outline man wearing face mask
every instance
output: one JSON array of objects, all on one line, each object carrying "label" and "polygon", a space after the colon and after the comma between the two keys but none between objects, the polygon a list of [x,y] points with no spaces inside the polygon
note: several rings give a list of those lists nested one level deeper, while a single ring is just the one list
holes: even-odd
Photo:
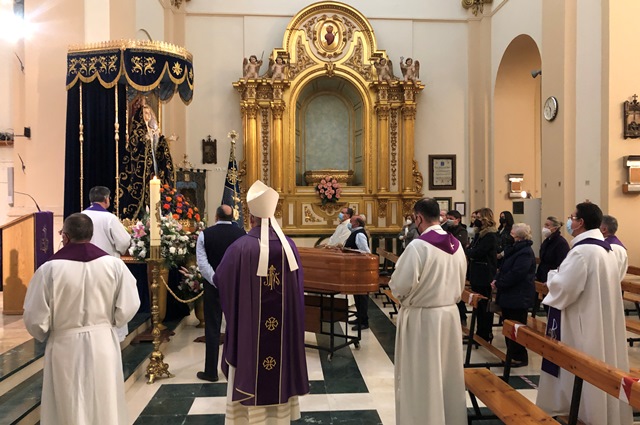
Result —
[{"label": "man wearing face mask", "polygon": [[[357,250],[364,253],[370,253],[367,235],[365,229],[365,222],[362,216],[352,216],[348,225],[348,227],[351,233],[345,242],[344,247],[347,248]],[[354,295],[354,297],[356,308],[356,320],[355,325],[351,330],[363,330],[369,328],[368,315],[368,295]]]},{"label": "man wearing face mask", "polygon": [[415,204],[414,213],[421,236],[412,242],[399,259],[389,285],[394,295],[401,303],[397,321],[395,360],[396,424],[418,424],[422,423],[456,425],[467,424],[462,356],[462,334],[458,311],[455,304],[459,301],[465,283],[466,261],[462,246],[456,238],[442,230],[439,224],[438,203],[432,199],[422,199]]},{"label": "man wearing face mask", "polygon": [[439,223],[443,229],[444,230],[446,231],[447,229],[447,211],[445,210],[440,210],[439,221]]},{"label": "man wearing face mask", "polygon": [[[580,203],[569,217],[566,228],[574,237],[571,249],[557,271],[549,270],[547,284],[549,292],[543,301],[549,308],[547,333],[551,333],[563,343],[624,371],[629,370],[623,303],[619,283],[620,279],[618,263],[609,243],[605,241],[600,229],[603,215],[599,207],[591,203]],[[572,374],[543,359],[536,404],[552,416],[568,414],[574,381]],[[611,397],[592,386],[587,385],[583,387],[578,417],[585,423],[607,425],[632,424],[632,411],[629,405]]]},{"label": "man wearing face mask", "polygon": [[329,246],[342,246],[345,242],[352,232],[348,229],[348,225],[352,216],[354,212],[352,208],[345,207],[341,211],[338,216],[340,223],[335,230],[328,243]]}]

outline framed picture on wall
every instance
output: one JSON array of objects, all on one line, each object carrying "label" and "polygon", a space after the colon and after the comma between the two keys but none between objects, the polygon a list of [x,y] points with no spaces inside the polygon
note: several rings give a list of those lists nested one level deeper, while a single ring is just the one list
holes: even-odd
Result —
[{"label": "framed picture on wall", "polygon": [[434,197],[433,199],[437,202],[440,207],[440,210],[451,211],[452,199],[451,197]]},{"label": "framed picture on wall", "polygon": [[453,209],[458,211],[462,216],[465,216],[466,214],[466,203],[464,202],[456,202],[454,203],[454,207]]},{"label": "framed picture on wall", "polygon": [[456,190],[456,155],[429,155],[429,190]]}]

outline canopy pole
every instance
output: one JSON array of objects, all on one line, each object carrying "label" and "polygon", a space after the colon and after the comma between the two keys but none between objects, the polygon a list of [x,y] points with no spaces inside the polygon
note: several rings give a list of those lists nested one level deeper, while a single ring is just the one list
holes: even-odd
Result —
[{"label": "canopy pole", "polygon": [[118,85],[116,82],[115,89],[115,120],[114,125],[115,137],[114,135],[115,141],[115,197],[115,209],[116,215],[119,219],[119,198],[118,194],[119,186],[119,114],[118,91]]},{"label": "canopy pole", "polygon": [[83,189],[84,185],[83,154],[83,144],[84,140],[83,121],[83,84],[80,80],[79,91],[79,114],[80,118],[79,125],[80,164],[80,210],[84,209],[83,208]]}]

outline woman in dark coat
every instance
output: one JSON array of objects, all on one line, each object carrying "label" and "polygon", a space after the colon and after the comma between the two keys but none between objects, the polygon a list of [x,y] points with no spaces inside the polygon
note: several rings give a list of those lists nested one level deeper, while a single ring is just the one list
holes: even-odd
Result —
[{"label": "woman in dark coat", "polygon": [[542,231],[543,241],[541,245],[539,254],[540,262],[536,274],[536,280],[542,282],[546,282],[548,272],[558,268],[567,255],[570,249],[569,245],[565,238],[561,235],[560,229],[562,228],[563,223],[554,216],[549,216],[546,220]]},{"label": "woman in dark coat", "polygon": [[500,267],[503,261],[504,253],[505,249],[506,249],[514,244],[514,241],[511,235],[511,230],[514,223],[514,219],[512,214],[508,211],[504,211],[500,213],[499,220],[500,225],[498,228],[498,237],[499,237],[497,258],[498,260],[498,267]]},{"label": "woman in dark coat", "polygon": [[[477,233],[466,252],[469,261],[468,274],[472,291],[480,294],[488,298],[491,296],[491,283],[495,276],[497,265],[497,257],[498,237],[492,210],[488,208],[482,208],[477,212],[475,222],[473,223]],[[493,319],[493,313],[487,310],[487,300],[479,302],[477,309],[477,329],[476,334],[489,342],[493,339],[492,329]]]},{"label": "woman in dark coat", "polygon": [[[513,320],[526,324],[527,320],[528,310],[533,306],[536,295],[534,282],[536,266],[536,261],[532,246],[530,225],[518,223],[512,226],[511,235],[514,240],[514,244],[506,249],[503,263],[492,285],[497,289],[496,300],[502,311],[502,318]],[[505,337],[508,350],[510,350],[515,367],[528,364],[527,350],[522,346]]]}]

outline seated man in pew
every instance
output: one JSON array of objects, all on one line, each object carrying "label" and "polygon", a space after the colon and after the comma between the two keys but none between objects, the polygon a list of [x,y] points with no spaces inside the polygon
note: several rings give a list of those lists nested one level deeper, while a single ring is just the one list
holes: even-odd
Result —
[{"label": "seated man in pew", "polygon": [[[624,371],[629,371],[623,304],[621,295],[618,263],[609,243],[605,242],[599,229],[603,215],[599,207],[592,203],[585,202],[577,205],[567,224],[568,232],[573,235],[572,248],[558,270],[549,272],[547,283],[549,293],[542,302],[549,307],[547,334],[586,354]],[[545,359],[543,363],[536,403],[552,416],[565,415],[569,412],[574,376],[568,372],[559,368]],[[584,385],[579,416],[585,423],[603,425],[631,424],[631,413],[622,408],[619,401],[608,396],[590,385]]]}]

